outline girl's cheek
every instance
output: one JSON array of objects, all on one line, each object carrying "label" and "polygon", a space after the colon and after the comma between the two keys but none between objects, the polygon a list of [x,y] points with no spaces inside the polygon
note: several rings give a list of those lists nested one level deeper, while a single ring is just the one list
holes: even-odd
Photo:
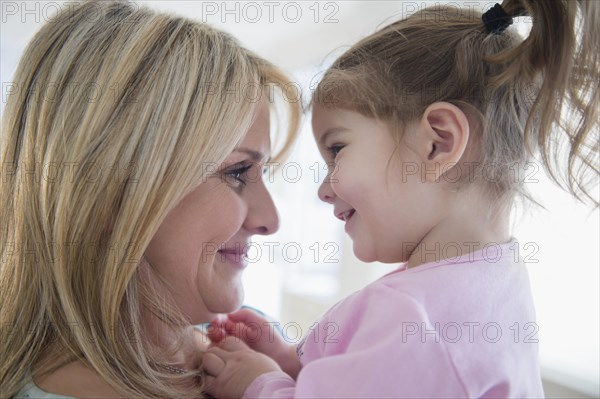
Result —
[{"label": "girl's cheek", "polygon": [[340,170],[335,174],[331,177],[332,187],[333,190],[338,197],[347,202],[356,196],[356,190],[359,189],[360,185],[354,175],[346,173]]}]

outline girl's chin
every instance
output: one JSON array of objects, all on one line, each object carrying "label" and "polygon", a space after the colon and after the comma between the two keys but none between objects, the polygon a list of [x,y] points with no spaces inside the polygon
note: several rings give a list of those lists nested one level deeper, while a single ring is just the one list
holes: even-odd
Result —
[{"label": "girl's chin", "polygon": [[353,249],[354,255],[361,261],[367,263],[378,261],[375,255],[372,251],[367,251],[361,248],[354,241]]}]

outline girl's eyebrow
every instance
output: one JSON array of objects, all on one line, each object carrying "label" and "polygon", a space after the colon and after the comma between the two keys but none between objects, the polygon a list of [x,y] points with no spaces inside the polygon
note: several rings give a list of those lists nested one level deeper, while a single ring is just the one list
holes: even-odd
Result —
[{"label": "girl's eyebrow", "polygon": [[327,129],[320,138],[319,141],[319,145],[324,146],[324,143],[329,135],[350,130],[345,127],[339,126],[338,126]]}]

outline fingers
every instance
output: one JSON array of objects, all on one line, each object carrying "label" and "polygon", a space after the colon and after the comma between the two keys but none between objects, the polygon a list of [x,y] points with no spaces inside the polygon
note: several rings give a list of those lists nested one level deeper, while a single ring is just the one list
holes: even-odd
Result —
[{"label": "fingers", "polygon": [[[260,343],[266,337],[270,336],[269,323],[266,318],[254,310],[244,308],[221,318],[217,318],[211,322],[211,325],[208,331],[208,335],[213,344],[219,344],[228,336],[238,337],[237,338],[254,348],[256,344]],[[266,326],[265,330],[262,329]]]},{"label": "fingers", "polygon": [[256,325],[250,325],[243,323],[235,323],[231,321],[227,321],[224,326],[225,330],[228,335],[237,337],[245,341],[252,341],[252,338],[258,334],[258,330]]},{"label": "fingers", "polygon": [[208,375],[216,377],[222,372],[225,367],[225,361],[215,353],[214,349],[220,349],[218,348],[211,348],[203,357],[203,362],[202,366],[204,370]]},{"label": "fingers", "polygon": [[251,382],[259,376],[268,372],[281,370],[274,360],[266,356],[251,350],[242,342],[235,337],[227,337],[221,341],[220,347],[211,347],[205,354],[202,360],[202,366],[205,372],[205,391],[214,396],[220,398],[241,398]]},{"label": "fingers", "polygon": [[222,348],[223,350],[231,352],[236,351],[247,349],[249,349],[249,348],[246,344],[236,337],[230,336],[228,336],[222,340],[219,345],[219,348]]},{"label": "fingers", "polygon": [[247,308],[243,308],[235,312],[228,314],[228,319],[235,322],[249,323],[252,322],[260,324],[266,319],[254,311]]},{"label": "fingers", "polygon": [[230,320],[225,318],[221,319],[216,317],[211,323],[207,331],[207,335],[213,343],[220,343],[226,336],[231,335],[240,338],[247,337],[248,329],[251,328],[242,322],[234,322]]},{"label": "fingers", "polygon": [[227,334],[239,336],[239,330],[246,324],[233,322],[230,320],[225,320],[227,321],[223,322],[222,326]]},{"label": "fingers", "polygon": [[216,378],[207,374],[206,374],[204,378],[204,392],[202,393],[214,393],[215,386],[216,382]]},{"label": "fingers", "polygon": [[[251,345],[259,341],[262,335],[262,333],[259,325],[255,323],[246,324],[242,322],[235,323],[229,320],[223,324],[224,331],[220,332],[230,337],[235,337],[244,342]],[[225,337],[216,337],[220,340],[214,342],[221,342]]]},{"label": "fingers", "polygon": [[207,333],[207,334],[210,340],[214,343],[218,343],[220,342],[226,337],[227,333],[225,329],[219,325],[215,324],[214,320],[208,328]]},{"label": "fingers", "polygon": [[251,350],[244,342],[240,341],[237,337],[227,336],[216,346],[212,346],[205,352],[204,357],[208,354],[212,354],[224,360],[228,358],[228,353],[244,350]]}]

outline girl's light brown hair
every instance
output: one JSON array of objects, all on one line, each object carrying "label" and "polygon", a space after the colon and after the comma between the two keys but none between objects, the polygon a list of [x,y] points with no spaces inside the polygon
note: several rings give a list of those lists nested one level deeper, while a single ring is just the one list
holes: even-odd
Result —
[{"label": "girl's light brown hair", "polygon": [[[284,74],[268,62],[243,49],[231,36],[194,21],[155,12],[125,1],[86,1],[66,8],[46,23],[27,46],[12,81],[18,90],[8,98],[2,124],[0,163],[3,167],[0,191],[0,328],[0,393],[11,398],[30,376],[39,378],[73,359],[84,362],[125,397],[162,398],[202,398],[202,384],[184,390],[181,383],[191,375],[176,377],[157,365],[168,362],[172,348],[154,348],[143,328],[141,314],[146,311],[160,318],[177,333],[190,323],[145,285],[138,268],[144,251],[165,216],[182,198],[205,180],[235,147],[250,126],[257,103],[245,97],[246,88],[273,85],[282,88],[290,83]],[[280,153],[288,150],[299,123],[300,110],[298,103],[286,102],[290,125]]]},{"label": "girl's light brown hair", "polygon": [[[529,160],[537,155],[554,181],[582,201],[589,200],[598,205],[590,183],[597,183],[598,174],[599,126],[598,118],[600,69],[600,2],[594,1],[551,0],[505,0],[501,6],[511,17],[531,16],[532,29],[525,41],[511,28],[499,34],[488,33],[478,11],[442,6],[423,9],[374,33],[353,46],[332,64],[316,89],[313,104],[319,106],[344,108],[387,121],[399,142],[405,125],[419,117],[430,104],[440,101],[452,102],[466,112],[476,132],[477,160],[471,169],[463,170],[458,185],[470,181],[484,182],[488,196],[506,206],[519,193],[531,198],[524,189],[523,180],[531,171]],[[493,176],[485,175],[485,168],[494,171]]]}]

